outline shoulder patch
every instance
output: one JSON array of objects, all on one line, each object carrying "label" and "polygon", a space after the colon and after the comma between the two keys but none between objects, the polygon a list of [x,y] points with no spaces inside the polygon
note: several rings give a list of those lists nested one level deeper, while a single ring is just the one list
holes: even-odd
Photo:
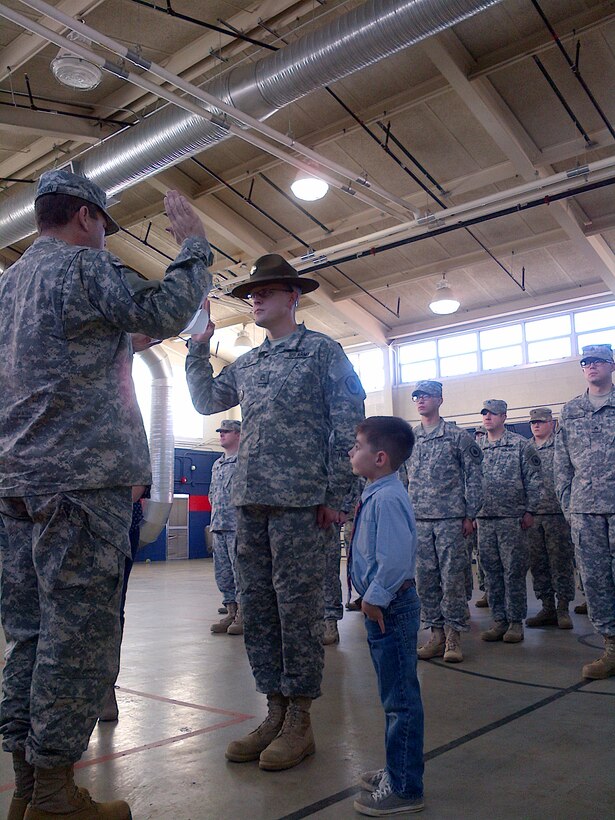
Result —
[{"label": "shoulder patch", "polygon": [[353,371],[352,373],[348,375],[345,379],[345,384],[348,391],[351,395],[357,396],[363,394],[363,387],[357,374]]},{"label": "shoulder patch", "polygon": [[537,453],[536,453],[530,456],[529,462],[532,467],[536,468],[540,468],[542,464],[540,457]]},{"label": "shoulder patch", "polygon": [[483,455],[482,450],[476,442],[472,442],[468,449],[468,453],[473,460],[478,462],[482,461]]}]

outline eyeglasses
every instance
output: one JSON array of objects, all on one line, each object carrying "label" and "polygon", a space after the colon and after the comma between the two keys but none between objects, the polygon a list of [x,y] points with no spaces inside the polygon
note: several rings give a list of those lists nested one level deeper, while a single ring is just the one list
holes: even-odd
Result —
[{"label": "eyeglasses", "polygon": [[280,292],[292,293],[294,292],[292,288],[285,288],[264,288],[257,291],[249,294],[245,297],[248,302],[252,302],[257,297],[263,300],[267,300],[274,294]]},{"label": "eyeglasses", "polygon": [[581,368],[588,367],[592,364],[611,364],[613,363],[603,359],[595,358],[590,358],[586,359],[581,359],[580,364]]},{"label": "eyeglasses", "polygon": [[421,393],[416,395],[412,394],[412,401],[416,403],[417,402],[421,399],[426,398],[436,398],[436,397],[426,393]]}]

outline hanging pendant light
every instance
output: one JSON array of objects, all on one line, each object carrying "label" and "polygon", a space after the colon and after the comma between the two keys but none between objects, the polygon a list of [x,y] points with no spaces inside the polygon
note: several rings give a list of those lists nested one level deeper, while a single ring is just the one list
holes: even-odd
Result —
[{"label": "hanging pendant light", "polygon": [[437,315],[445,315],[454,313],[460,308],[460,302],[456,299],[452,290],[446,279],[446,275],[442,274],[442,280],[437,283],[435,295],[429,305],[430,310]]},{"label": "hanging pendant light", "polygon": [[329,188],[328,183],[314,175],[300,169],[291,185],[291,190],[296,198],[306,201],[314,201],[322,199],[326,194]]},{"label": "hanging pendant light", "polygon": [[[50,65],[54,77],[62,84],[70,88],[82,91],[90,91],[97,87],[102,79],[102,71],[98,66],[84,59],[73,54],[65,48],[60,48],[58,54],[51,60]],[[91,41],[76,32],[72,31],[67,34],[67,39],[80,45],[91,47]]]},{"label": "hanging pendant light", "polygon": [[240,355],[247,352],[253,348],[253,344],[247,331],[245,325],[238,334],[233,346],[234,352]]}]

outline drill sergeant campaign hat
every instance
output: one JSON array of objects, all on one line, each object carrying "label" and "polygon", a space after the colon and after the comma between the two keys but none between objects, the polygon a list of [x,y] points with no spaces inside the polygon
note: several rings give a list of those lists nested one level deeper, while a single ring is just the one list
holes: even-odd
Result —
[{"label": "drill sergeant campaign hat", "polygon": [[237,420],[228,419],[224,419],[221,423],[219,428],[216,429],[216,432],[241,432],[241,422]]},{"label": "drill sergeant campaign hat", "polygon": [[541,421],[552,421],[553,417],[551,408],[544,406],[530,409],[530,422]]},{"label": "drill sergeant campaign hat", "polygon": [[442,385],[440,382],[432,380],[424,380],[416,383],[415,388],[412,393],[413,398],[421,394],[421,393],[436,397],[442,397]]},{"label": "drill sergeant campaign hat", "polygon": [[598,344],[596,345],[589,345],[582,348],[581,366],[585,366],[585,365],[598,360],[612,363],[614,362],[613,351],[610,344]]},{"label": "drill sergeant campaign hat", "polygon": [[119,232],[120,227],[107,212],[107,200],[106,193],[98,186],[86,177],[64,169],[46,171],[41,175],[37,187],[35,201],[40,197],[47,194],[63,194],[80,198],[98,207],[105,217],[106,221],[105,236]]},{"label": "drill sergeant campaign hat", "polygon": [[311,292],[319,288],[319,282],[313,279],[299,276],[298,272],[280,254],[268,254],[258,258],[251,270],[249,280],[238,285],[231,291],[231,295],[237,298],[245,298],[250,295],[253,288],[271,284],[285,283],[291,288],[297,288],[302,294]]},{"label": "drill sergeant campaign hat", "polygon": [[483,408],[481,411],[481,415],[486,415],[487,412],[490,412],[494,414],[503,414],[507,413],[507,404],[504,400],[492,399],[488,399],[483,402]]}]

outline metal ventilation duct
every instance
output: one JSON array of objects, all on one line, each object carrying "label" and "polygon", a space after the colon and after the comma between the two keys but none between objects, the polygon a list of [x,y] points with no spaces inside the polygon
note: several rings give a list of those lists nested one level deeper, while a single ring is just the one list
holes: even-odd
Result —
[{"label": "metal ventilation duct", "polygon": [[[251,116],[264,120],[281,108],[316,90],[369,66],[500,2],[495,0],[371,0],[365,4],[296,42],[254,63],[245,63],[207,85],[207,91]],[[226,135],[225,131],[195,115],[168,105],[136,126],[108,139],[80,156],[80,169],[111,196],[223,139]],[[27,191],[6,199],[0,207],[0,247],[5,247],[35,232],[33,192],[29,186]]]}]

